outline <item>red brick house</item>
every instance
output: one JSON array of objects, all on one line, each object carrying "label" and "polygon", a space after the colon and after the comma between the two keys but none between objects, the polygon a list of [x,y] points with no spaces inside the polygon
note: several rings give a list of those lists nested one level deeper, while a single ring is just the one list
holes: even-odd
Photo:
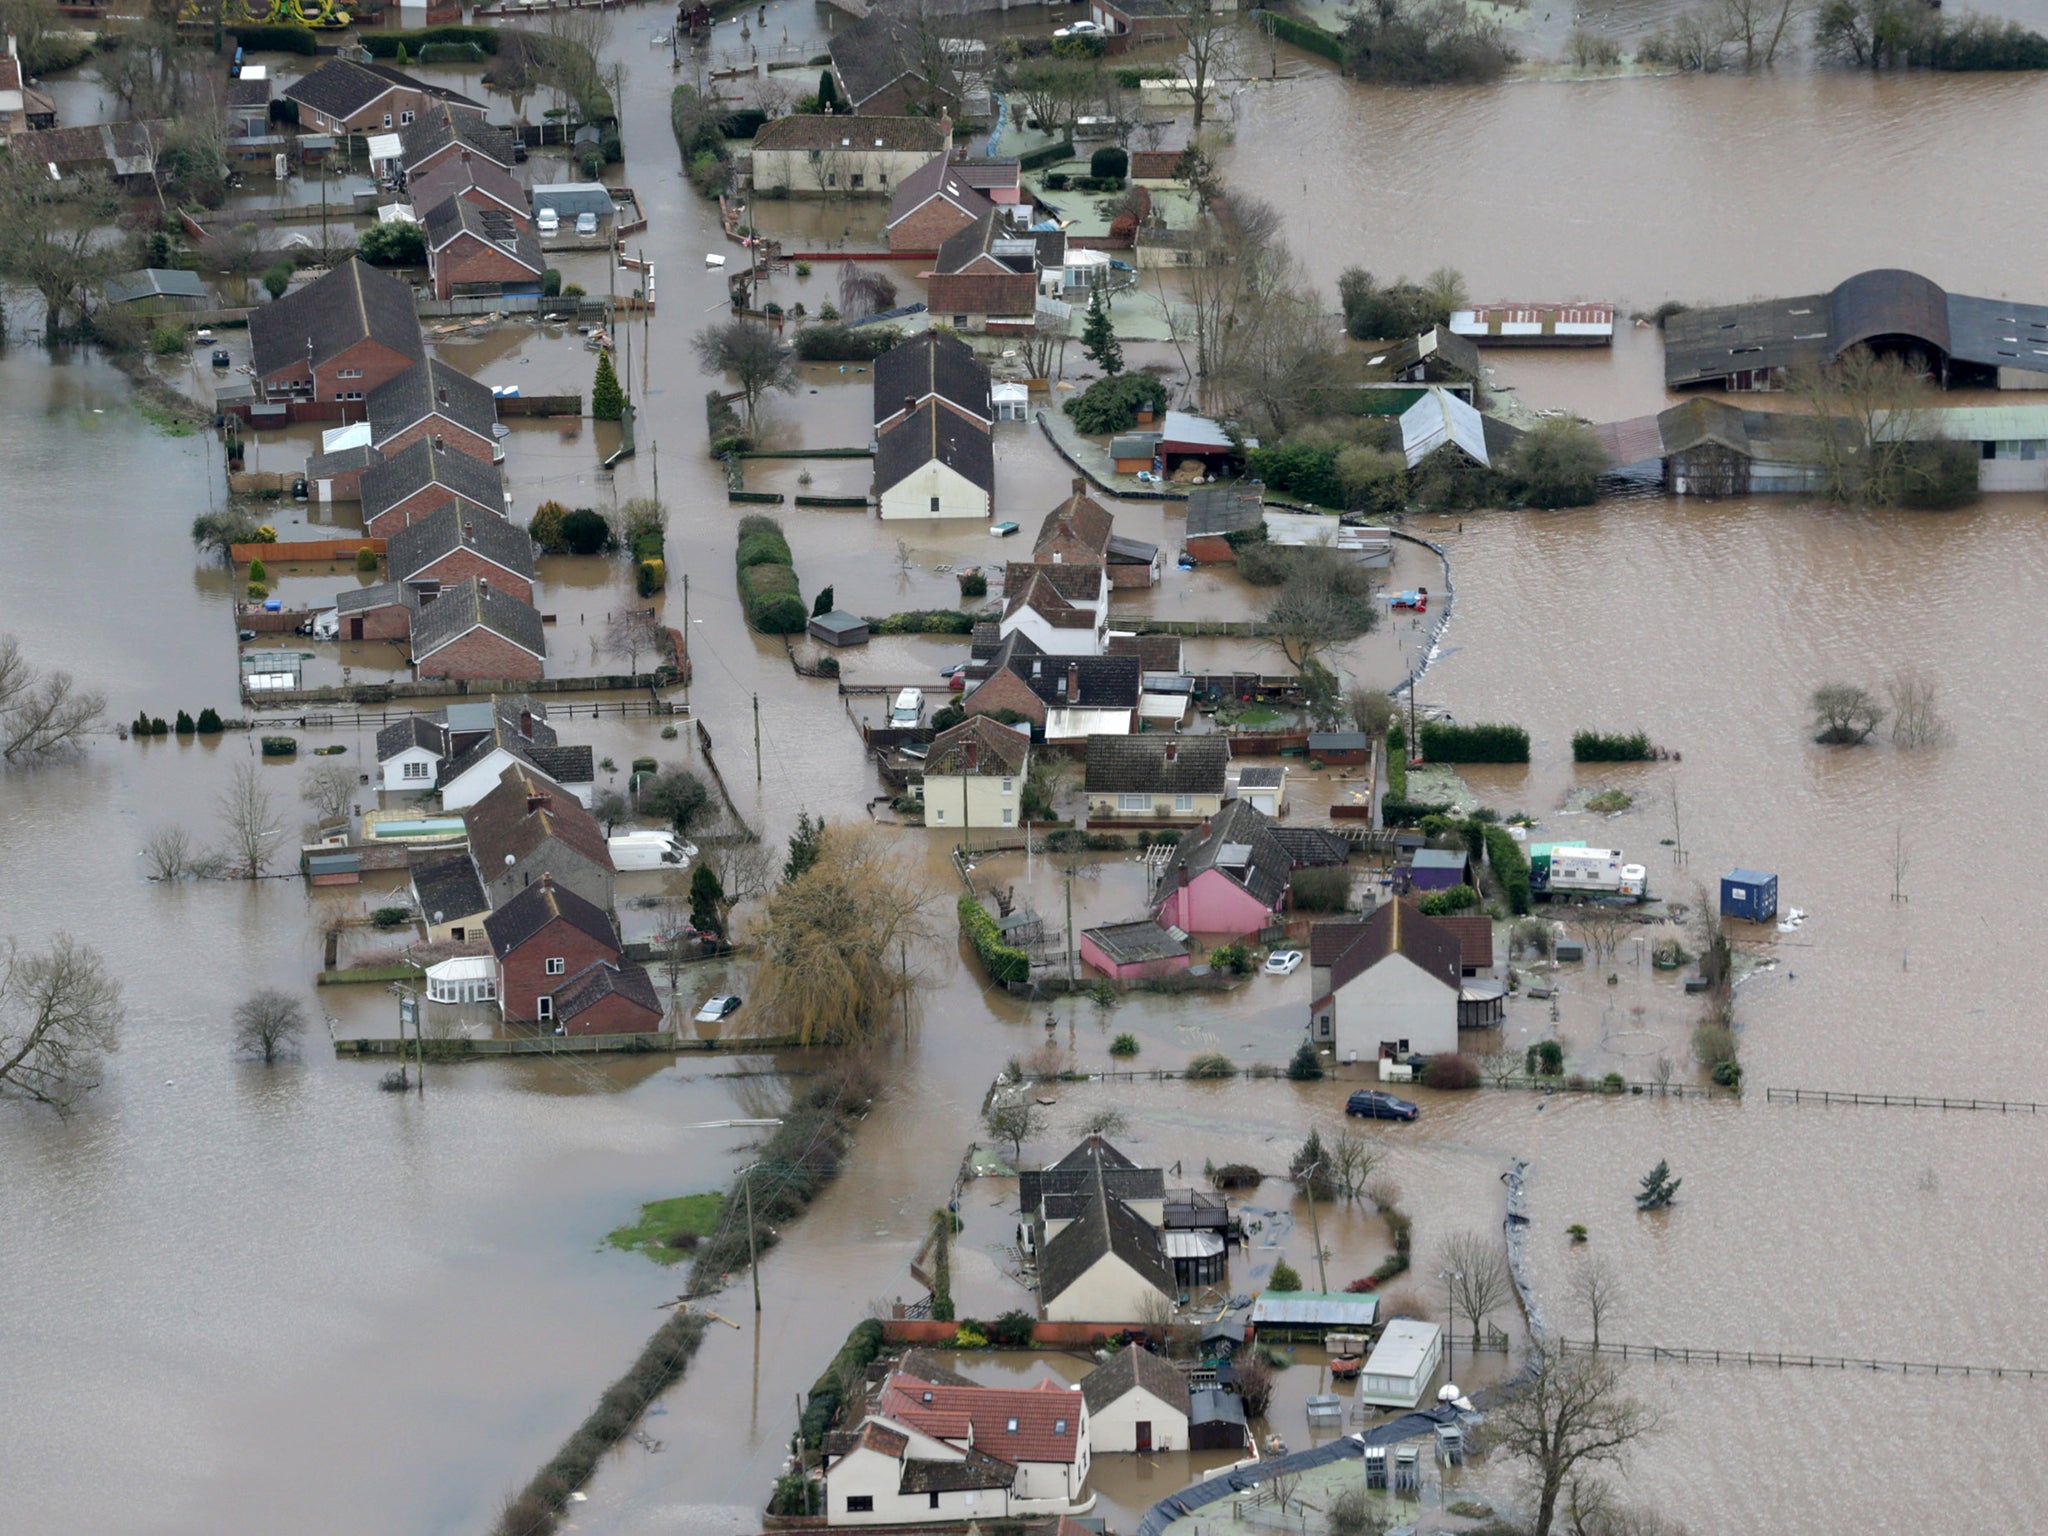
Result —
[{"label": "red brick house", "polygon": [[[458,97],[432,103],[401,130],[401,167],[412,190],[415,206],[423,209],[432,204],[420,194],[420,184],[428,177],[464,160],[485,162],[506,174],[498,190],[508,184],[517,192],[517,184],[508,176],[517,159],[512,133],[488,124],[482,107]],[[515,211],[524,211],[526,205],[523,193],[518,193]]]},{"label": "red brick house", "polygon": [[1073,482],[1073,494],[1046,515],[1033,551],[1036,564],[1101,564],[1107,569],[1112,589],[1145,588],[1157,584],[1162,567],[1158,546],[1115,535],[1112,514],[1086,494],[1086,480],[1076,477]]},{"label": "red brick house", "polygon": [[426,358],[411,289],[398,279],[352,257],[317,280],[253,311],[248,322],[254,373],[266,399],[276,401],[364,402],[369,394]]},{"label": "red brick house", "polygon": [[419,611],[420,601],[416,591],[393,581],[340,592],[336,604],[340,639],[344,641],[404,641],[409,636],[413,620]]},{"label": "red brick house", "polygon": [[412,624],[411,647],[413,666],[420,677],[511,683],[538,681],[544,673],[545,641],[541,615],[530,605],[472,577],[424,605]]},{"label": "red brick house", "polygon": [[1036,325],[1037,278],[1033,272],[935,274],[928,279],[927,308],[934,319],[959,331],[1028,330]]},{"label": "red brick house", "polygon": [[359,492],[366,535],[388,540],[407,526],[446,506],[502,519],[505,508],[502,474],[495,466],[460,452],[435,448],[430,441],[418,441],[370,465],[361,472]]},{"label": "red brick house", "polygon": [[660,1031],[666,1014],[645,968],[633,960],[600,961],[577,973],[551,995],[552,1011],[557,1027],[569,1035],[652,1033]]},{"label": "red brick house", "polygon": [[502,462],[503,451],[494,430],[497,424],[496,402],[490,388],[437,358],[413,367],[370,394],[366,402],[372,446],[388,458],[419,441],[428,440],[436,447],[458,451],[487,464]]},{"label": "red brick house", "polygon": [[890,217],[885,229],[891,252],[937,252],[948,239],[986,215],[994,217],[994,205],[988,197],[953,174],[945,156],[937,156],[902,181],[891,199]]},{"label": "red brick house", "polygon": [[404,586],[423,602],[434,600],[443,590],[472,579],[487,583],[494,591],[531,603],[535,571],[532,541],[526,530],[498,517],[448,505],[396,531],[387,542],[387,562],[390,579]]},{"label": "red brick house", "polygon": [[840,93],[857,115],[947,117],[957,116],[960,106],[959,82],[944,68],[945,79],[933,79],[931,50],[903,20],[875,10],[856,23],[840,28],[829,41],[829,55]]},{"label": "red brick house", "polygon": [[605,911],[612,907],[615,872],[604,830],[571,790],[560,786],[538,766],[520,760],[500,772],[497,785],[463,810],[472,857],[492,906],[503,907],[545,876],[586,902]]},{"label": "red brick house", "polygon": [[623,951],[607,913],[544,873],[530,886],[491,913],[483,925],[499,970],[498,999],[505,1020],[554,1026],[556,994],[595,965],[619,963]]},{"label": "red brick house", "polygon": [[520,220],[532,219],[527,192],[506,168],[482,154],[474,153],[462,145],[448,145],[410,184],[408,190],[416,211],[432,208],[450,196],[460,196],[482,209],[501,212]]},{"label": "red brick house", "polygon": [[391,66],[333,58],[285,88],[282,97],[297,104],[301,129],[316,133],[364,135],[402,130],[434,107],[452,104],[482,114],[481,105],[460,94],[429,85]]},{"label": "red brick house", "polygon": [[546,264],[537,233],[526,219],[500,210],[483,208],[463,197],[451,194],[423,214],[430,281],[436,297],[538,293]]}]

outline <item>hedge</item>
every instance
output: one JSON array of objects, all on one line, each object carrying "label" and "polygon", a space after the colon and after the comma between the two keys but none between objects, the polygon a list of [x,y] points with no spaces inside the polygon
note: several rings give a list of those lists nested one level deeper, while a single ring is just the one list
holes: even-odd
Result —
[{"label": "hedge", "polygon": [[1406,801],[1408,792],[1408,774],[1405,730],[1397,724],[1389,728],[1385,741],[1388,787],[1387,799]]},{"label": "hedge", "polygon": [[745,567],[739,571],[739,586],[743,607],[750,625],[759,632],[770,634],[798,634],[807,628],[809,613],[802,601],[796,572],[787,565],[765,564]]},{"label": "hedge", "polygon": [[447,25],[410,30],[382,31],[360,31],[352,35],[352,41],[359,43],[375,58],[394,59],[402,47],[412,59],[420,59],[422,48],[437,44],[470,45],[494,56],[499,50],[500,34],[497,29],[480,26]]},{"label": "hedge", "polygon": [[1530,761],[1528,732],[1521,727],[1496,723],[1464,726],[1441,722],[1426,722],[1419,726],[1423,760],[1434,763],[1526,763]]},{"label": "hedge", "polygon": [[917,634],[939,634],[952,635],[971,634],[975,627],[975,615],[959,610],[909,610],[880,617],[865,617],[872,633],[886,635]]},{"label": "hedge", "polygon": [[1020,169],[1027,172],[1051,164],[1060,163],[1073,157],[1074,146],[1070,138],[1028,153],[1019,157]]},{"label": "hedge", "polygon": [[1505,827],[1487,823],[1482,834],[1489,862],[1507,897],[1511,913],[1516,916],[1527,915],[1532,909],[1529,863],[1522,846]]},{"label": "hedge", "polygon": [[1295,18],[1262,10],[1257,14],[1274,36],[1291,44],[1319,54],[1341,64],[1344,58],[1342,41],[1337,35]]},{"label": "hedge", "polygon": [[1381,816],[1383,824],[1389,827],[1400,826],[1411,826],[1432,815],[1448,815],[1454,807],[1448,803],[1408,801],[1405,797],[1396,797],[1390,792],[1381,802]]},{"label": "hedge", "polygon": [[310,28],[299,25],[252,24],[228,28],[228,32],[244,50],[288,52],[310,57],[317,54],[317,38]]},{"label": "hedge", "polygon": [[842,1381],[860,1381],[868,1367],[880,1356],[885,1343],[883,1327],[877,1319],[868,1318],[855,1325],[844,1343],[813,1384],[804,1408],[801,1427],[806,1447],[814,1449],[821,1444],[823,1435],[836,1420],[842,1403]]},{"label": "hedge", "polygon": [[901,333],[896,327],[884,325],[854,329],[839,323],[820,324],[798,329],[794,343],[798,358],[805,361],[870,362],[894,348],[901,339]]},{"label": "hedge", "polygon": [[741,568],[764,564],[793,566],[793,555],[781,530],[770,519],[750,517],[742,521],[736,552],[736,565]]},{"label": "hedge", "polygon": [[1639,731],[1627,734],[1581,731],[1575,733],[1572,740],[1574,762],[1607,762],[1648,760],[1652,754],[1652,747],[1646,733]]},{"label": "hedge", "polygon": [[777,492],[730,490],[728,494],[728,501],[733,503],[775,505],[781,505],[785,500],[784,494]]},{"label": "hedge", "polygon": [[1030,980],[1030,957],[1022,950],[1005,944],[994,920],[975,896],[963,894],[958,903],[959,918],[963,932],[975,949],[991,980],[1000,983],[1021,983]]},{"label": "hedge", "polygon": [[751,448],[751,441],[745,434],[741,420],[721,391],[715,389],[708,392],[706,397],[707,425],[712,457],[717,458],[728,452],[740,452]]}]

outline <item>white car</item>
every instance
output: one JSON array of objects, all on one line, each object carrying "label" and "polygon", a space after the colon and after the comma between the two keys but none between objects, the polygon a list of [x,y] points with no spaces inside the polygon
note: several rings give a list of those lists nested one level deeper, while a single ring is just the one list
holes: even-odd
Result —
[{"label": "white car", "polygon": [[1303,955],[1299,950],[1279,950],[1271,953],[1265,963],[1264,970],[1266,974],[1281,976],[1289,975],[1302,963]]},{"label": "white car", "polygon": [[1055,39],[1079,38],[1098,38],[1104,35],[1105,30],[1100,24],[1090,20],[1081,20],[1055,30],[1054,35]]},{"label": "white car", "polygon": [[598,232],[598,218],[594,212],[583,212],[576,217],[575,233],[581,237],[594,237]]},{"label": "white car", "polygon": [[701,1023],[719,1023],[741,1007],[742,999],[736,995],[727,994],[710,997],[695,1015],[695,1021]]},{"label": "white car", "polygon": [[536,216],[535,224],[537,232],[543,235],[553,235],[559,231],[560,224],[558,211],[551,207],[540,209]]}]

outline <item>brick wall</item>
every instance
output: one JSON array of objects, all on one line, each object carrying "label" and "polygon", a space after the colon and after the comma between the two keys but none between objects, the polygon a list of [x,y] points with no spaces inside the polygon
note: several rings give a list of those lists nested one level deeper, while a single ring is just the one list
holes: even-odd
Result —
[{"label": "brick wall", "polygon": [[388,457],[392,457],[417,441],[441,438],[443,447],[449,451],[461,452],[481,462],[492,463],[496,461],[496,444],[492,439],[482,436],[439,415],[431,415],[419,422],[396,433],[376,446]]},{"label": "brick wall", "polygon": [[494,588],[527,603],[533,602],[531,581],[507,571],[465,547],[451,551],[419,572],[405,574],[405,580],[438,579],[446,587],[451,587],[470,577],[478,577]]},{"label": "brick wall", "polygon": [[978,686],[962,703],[966,713],[994,715],[1004,710],[1013,710],[1025,716],[1036,726],[1043,727],[1046,718],[1047,706],[1015,672],[1006,669],[994,674]]},{"label": "brick wall", "polygon": [[[475,505],[440,484],[430,484],[393,504],[379,513],[366,524],[366,530],[373,538],[388,539],[395,533],[442,507],[452,504],[472,510]],[[500,515],[498,509],[479,509],[478,515]],[[398,580],[411,573],[393,573]]]},{"label": "brick wall", "polygon": [[418,675],[424,678],[533,681],[543,674],[543,661],[509,641],[483,628],[476,628],[417,664]]},{"label": "brick wall", "polygon": [[[533,1023],[539,1019],[538,999],[564,984],[568,977],[601,960],[617,961],[619,953],[615,946],[604,944],[574,926],[556,919],[502,960],[502,996],[506,1018]],[[560,974],[549,976],[546,971],[546,960],[557,957],[564,963]]]},{"label": "brick wall", "polygon": [[404,641],[410,633],[411,611],[402,604],[392,603],[380,607],[344,616],[341,620],[342,637],[351,640]]},{"label": "brick wall", "polygon": [[964,211],[942,198],[933,197],[887,231],[890,251],[915,252],[936,251],[946,239],[974,222]]}]

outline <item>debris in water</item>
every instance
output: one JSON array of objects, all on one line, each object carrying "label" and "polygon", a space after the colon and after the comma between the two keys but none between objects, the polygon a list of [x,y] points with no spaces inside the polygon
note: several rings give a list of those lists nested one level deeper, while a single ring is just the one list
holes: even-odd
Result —
[{"label": "debris in water", "polygon": [[1803,926],[1808,914],[1803,908],[1791,907],[1786,910],[1781,921],[1777,925],[1777,931],[1781,933],[1790,933],[1798,930]]}]

